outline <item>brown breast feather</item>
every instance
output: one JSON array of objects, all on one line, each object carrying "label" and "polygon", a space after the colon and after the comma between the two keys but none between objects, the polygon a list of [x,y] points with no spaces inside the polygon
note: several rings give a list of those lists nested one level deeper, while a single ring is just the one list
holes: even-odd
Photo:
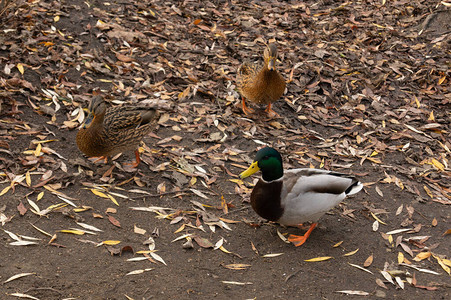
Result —
[{"label": "brown breast feather", "polygon": [[281,199],[280,197],[283,184],[282,180],[268,183],[260,179],[257,183],[253,190],[251,194],[251,203],[252,207],[257,214],[262,217],[268,220],[273,221],[278,221],[282,215],[285,209],[281,205]]}]

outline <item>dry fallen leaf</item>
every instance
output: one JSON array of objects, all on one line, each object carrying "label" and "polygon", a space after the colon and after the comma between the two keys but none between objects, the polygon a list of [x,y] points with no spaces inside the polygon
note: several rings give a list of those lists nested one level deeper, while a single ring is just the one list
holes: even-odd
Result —
[{"label": "dry fallen leaf", "polygon": [[437,226],[438,222],[436,218],[434,218],[431,223],[431,224],[433,227]]},{"label": "dry fallen leaf", "polygon": [[244,282],[228,281],[222,281],[222,283],[236,285],[249,285],[253,283],[251,282]]},{"label": "dry fallen leaf", "polygon": [[262,255],[262,257],[269,258],[271,258],[283,255],[285,253],[272,253],[268,254]]},{"label": "dry fallen leaf", "polygon": [[60,230],[59,232],[72,234],[79,235],[84,235],[85,233],[84,231],[78,230]]},{"label": "dry fallen leaf", "polygon": [[328,260],[334,257],[326,256],[324,257],[317,257],[305,260],[303,261],[310,262],[319,262]]},{"label": "dry fallen leaf", "polygon": [[121,226],[120,222],[117,219],[110,215],[108,215],[108,219],[112,225],[113,224],[115,226],[120,228]]},{"label": "dry fallen leaf", "polygon": [[362,291],[354,290],[344,290],[340,291],[335,291],[338,293],[342,293],[348,295],[354,295],[365,296],[369,296],[370,294],[370,293]]},{"label": "dry fallen leaf", "polygon": [[344,242],[342,241],[339,242],[333,245],[334,248],[338,247]]},{"label": "dry fallen leaf", "polygon": [[23,204],[21,200],[19,204],[17,207],[18,210],[20,215],[22,216],[25,215],[26,211],[27,213],[27,209]]},{"label": "dry fallen leaf", "polygon": [[140,234],[143,235],[147,232],[145,229],[139,228],[135,223],[134,228],[134,233]]},{"label": "dry fallen leaf", "polygon": [[229,265],[224,265],[224,267],[232,270],[244,270],[252,266],[248,264],[227,264]]},{"label": "dry fallen leaf", "polygon": [[355,250],[344,254],[343,256],[351,256],[358,252],[359,250],[359,248],[358,248]]},{"label": "dry fallen leaf", "polygon": [[373,260],[373,254],[371,254],[365,261],[363,265],[365,266],[363,267],[368,267],[372,264]]},{"label": "dry fallen leaf", "polygon": [[141,274],[145,272],[147,272],[153,270],[153,268],[147,268],[145,269],[136,270],[126,273],[128,274],[124,274],[127,276],[128,275],[136,275]]},{"label": "dry fallen leaf", "polygon": [[21,274],[17,274],[8,278],[8,279],[3,282],[3,284],[4,284],[11,281],[18,279],[22,277],[33,275],[36,275],[36,273],[19,273]]}]

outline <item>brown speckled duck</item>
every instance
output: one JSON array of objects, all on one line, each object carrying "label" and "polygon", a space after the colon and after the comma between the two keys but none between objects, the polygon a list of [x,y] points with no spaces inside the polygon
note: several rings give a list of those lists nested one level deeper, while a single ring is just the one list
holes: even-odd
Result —
[{"label": "brown speckled duck", "polygon": [[84,122],[76,137],[76,142],[79,149],[87,156],[107,158],[129,150],[135,150],[135,162],[130,165],[137,167],[140,161],[138,149],[139,144],[143,137],[150,132],[159,115],[158,111],[153,108],[132,106],[127,106],[108,108],[103,99],[99,96],[95,96],[91,101],[88,108],[89,113]]},{"label": "brown speckled duck", "polygon": [[245,178],[261,170],[262,176],[252,190],[250,201],[252,206],[256,213],[265,219],[287,225],[298,225],[305,222],[313,222],[304,236],[290,235],[287,239],[296,246],[302,245],[307,239],[315,227],[319,218],[347,197],[360,191],[364,187],[355,177],[341,173],[325,170],[304,168],[284,170],[281,156],[278,151],[270,147],[266,147],[259,150],[254,161],[248,169],[240,174],[240,178]]},{"label": "brown speckled duck", "polygon": [[237,79],[237,87],[242,97],[242,104],[243,112],[247,115],[254,111],[245,105],[245,98],[255,103],[267,105],[266,112],[272,117],[278,115],[271,108],[271,104],[280,98],[285,91],[286,83],[284,79],[278,72],[275,67],[278,53],[276,45],[272,43],[266,47],[264,54],[264,64],[260,66],[246,62],[242,64],[238,70]]}]

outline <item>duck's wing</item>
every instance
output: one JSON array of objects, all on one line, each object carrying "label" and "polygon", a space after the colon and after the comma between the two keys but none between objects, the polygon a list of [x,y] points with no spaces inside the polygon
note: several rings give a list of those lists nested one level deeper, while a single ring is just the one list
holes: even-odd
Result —
[{"label": "duck's wing", "polygon": [[110,132],[116,132],[126,130],[131,130],[139,128],[151,123],[157,118],[158,112],[154,108],[144,107],[116,107],[108,109],[108,110],[105,116],[104,123],[105,128]]},{"label": "duck's wing", "polygon": [[297,224],[308,221],[317,221],[322,215],[342,201],[348,195],[354,194],[361,190],[363,186],[355,177],[340,173],[316,169],[294,169],[285,171],[283,179],[283,187],[281,197],[282,204],[285,212],[280,222],[284,224],[291,225]]},{"label": "duck's wing", "polygon": [[302,169],[294,169],[285,171],[284,182],[287,189],[295,190],[294,192],[304,193],[333,194],[337,195],[340,194],[351,195],[360,191],[363,186],[354,176],[337,172],[317,169],[300,168]]},{"label": "duck's wing", "polygon": [[249,87],[253,85],[256,77],[261,67],[262,66],[256,65],[258,64],[248,62],[244,62],[239,68],[237,74],[237,86],[239,90],[241,90]]}]

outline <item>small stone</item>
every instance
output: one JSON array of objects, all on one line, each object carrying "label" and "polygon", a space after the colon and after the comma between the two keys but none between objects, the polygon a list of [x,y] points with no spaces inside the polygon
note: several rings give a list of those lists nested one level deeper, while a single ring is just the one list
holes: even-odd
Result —
[{"label": "small stone", "polygon": [[376,290],[374,296],[378,298],[386,298],[386,293],[384,291],[380,290]]}]

